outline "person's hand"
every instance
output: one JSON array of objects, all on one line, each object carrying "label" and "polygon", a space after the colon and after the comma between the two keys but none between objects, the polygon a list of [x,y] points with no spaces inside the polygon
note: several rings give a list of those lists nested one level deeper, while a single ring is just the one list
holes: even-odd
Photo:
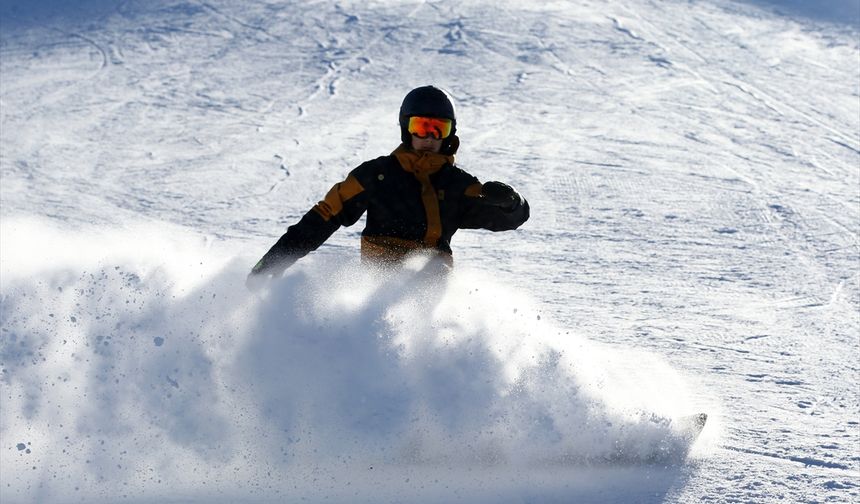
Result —
[{"label": "person's hand", "polygon": [[264,272],[256,272],[252,270],[246,278],[245,284],[249,291],[253,292],[257,292],[267,285],[272,277],[271,274]]},{"label": "person's hand", "polygon": [[481,194],[483,201],[488,204],[499,207],[506,210],[511,210],[515,208],[521,203],[521,199],[518,193],[509,185],[495,181],[491,181],[483,184]]},{"label": "person's hand", "polygon": [[273,279],[277,279],[282,277],[286,269],[295,262],[296,258],[291,256],[279,256],[270,252],[257,262],[248,275],[246,279],[246,287],[253,292],[255,292],[268,285]]},{"label": "person's hand", "polygon": [[268,255],[262,258],[257,262],[248,275],[245,283],[247,288],[253,292],[257,292],[268,284],[272,279],[277,268],[274,268],[272,262],[268,260]]}]

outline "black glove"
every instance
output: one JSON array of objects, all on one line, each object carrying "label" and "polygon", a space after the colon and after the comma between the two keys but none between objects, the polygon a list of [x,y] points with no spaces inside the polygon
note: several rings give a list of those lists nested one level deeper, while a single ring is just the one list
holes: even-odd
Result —
[{"label": "black glove", "polygon": [[283,258],[273,259],[267,254],[261,258],[248,275],[245,283],[247,288],[253,292],[257,291],[269,283],[272,278],[277,278],[281,276],[285,270],[291,263]]},{"label": "black glove", "polygon": [[246,278],[245,284],[247,289],[252,292],[256,292],[263,288],[271,279],[271,275],[264,274],[260,273],[255,273],[251,271]]},{"label": "black glove", "polygon": [[483,184],[481,194],[483,201],[488,204],[510,211],[518,207],[522,201],[520,196],[513,188],[506,184],[495,181],[491,181]]}]

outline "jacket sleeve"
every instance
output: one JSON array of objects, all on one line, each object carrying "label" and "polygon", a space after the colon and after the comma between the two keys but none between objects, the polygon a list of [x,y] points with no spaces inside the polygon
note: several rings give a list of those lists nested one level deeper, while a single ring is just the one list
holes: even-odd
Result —
[{"label": "jacket sleeve", "polygon": [[368,200],[366,192],[352,172],[344,181],[334,185],[322,200],[303,216],[299,222],[289,227],[287,231],[263,257],[252,270],[253,273],[271,272],[276,275],[281,273],[297,260],[318,248],[341,226],[350,226],[358,220],[367,208]]},{"label": "jacket sleeve", "polygon": [[513,208],[506,209],[483,202],[481,196],[481,183],[475,183],[466,188],[464,202],[464,211],[461,217],[460,228],[469,229],[485,229],[493,231],[503,231],[516,229],[529,219],[530,213],[529,204],[521,195],[517,194],[519,200]]}]

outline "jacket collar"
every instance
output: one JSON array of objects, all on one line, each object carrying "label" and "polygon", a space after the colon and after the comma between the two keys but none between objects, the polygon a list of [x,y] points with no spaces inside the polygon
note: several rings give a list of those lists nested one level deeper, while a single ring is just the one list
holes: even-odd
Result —
[{"label": "jacket collar", "polygon": [[455,156],[421,151],[416,151],[401,144],[392,154],[396,157],[404,170],[417,175],[427,176],[437,172],[446,164],[454,164]]}]

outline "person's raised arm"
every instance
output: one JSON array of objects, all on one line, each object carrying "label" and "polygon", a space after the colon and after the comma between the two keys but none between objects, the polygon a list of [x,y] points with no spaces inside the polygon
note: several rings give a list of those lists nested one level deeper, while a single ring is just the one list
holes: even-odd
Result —
[{"label": "person's raised arm", "polygon": [[472,229],[487,229],[493,231],[514,230],[528,220],[530,214],[529,203],[510,186],[501,182],[491,181],[483,184],[476,184],[468,189],[466,195],[468,204],[461,220],[460,227]]},{"label": "person's raised arm", "polygon": [[364,195],[364,189],[355,177],[351,173],[344,181],[334,185],[324,199],[307,212],[297,224],[289,227],[287,231],[257,263],[253,268],[246,282],[250,289],[257,287],[272,277],[277,278],[297,260],[318,248],[341,226],[349,226],[355,223],[367,208],[367,199]]}]

